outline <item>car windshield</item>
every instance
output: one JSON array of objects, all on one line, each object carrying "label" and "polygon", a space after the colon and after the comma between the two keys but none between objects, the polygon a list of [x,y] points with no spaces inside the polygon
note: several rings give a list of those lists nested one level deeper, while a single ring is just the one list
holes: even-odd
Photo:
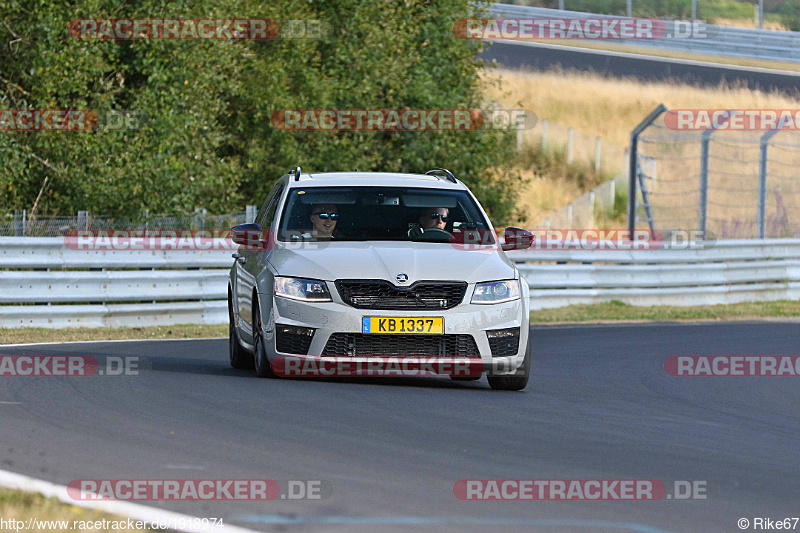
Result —
[{"label": "car windshield", "polygon": [[306,240],[357,241],[397,241],[448,242],[463,235],[467,230],[478,230],[484,237],[482,244],[494,244],[488,223],[474,200],[466,191],[458,190],[400,187],[310,187],[294,189],[289,195],[281,220],[277,238],[282,241]]}]

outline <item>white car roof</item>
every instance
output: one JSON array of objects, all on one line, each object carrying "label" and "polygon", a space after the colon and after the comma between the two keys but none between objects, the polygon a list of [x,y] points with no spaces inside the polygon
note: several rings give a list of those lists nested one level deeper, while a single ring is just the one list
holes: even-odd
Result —
[{"label": "white car roof", "polygon": [[454,183],[442,177],[421,174],[374,172],[332,172],[330,173],[302,173],[298,181],[291,175],[287,184],[291,187],[336,186],[380,186],[417,187],[460,190],[465,190],[466,186],[460,182]]}]

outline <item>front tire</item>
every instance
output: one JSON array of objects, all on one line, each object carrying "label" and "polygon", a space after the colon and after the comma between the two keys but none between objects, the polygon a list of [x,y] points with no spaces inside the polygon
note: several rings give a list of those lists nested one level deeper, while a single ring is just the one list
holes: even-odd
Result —
[{"label": "front tire", "polygon": [[529,379],[531,366],[530,341],[529,339],[525,349],[525,355],[523,363],[514,374],[502,376],[488,376],[488,381],[492,389],[497,390],[515,391],[522,390],[526,387]]},{"label": "front tire", "polygon": [[249,369],[253,368],[253,357],[242,348],[238,338],[238,334],[232,311],[229,311],[229,361],[231,366],[235,369]]},{"label": "front tire", "polygon": [[272,378],[276,377],[271,368],[270,362],[267,357],[265,342],[263,336],[263,328],[260,309],[256,300],[253,310],[254,315],[253,318],[254,358],[256,375],[261,378]]}]

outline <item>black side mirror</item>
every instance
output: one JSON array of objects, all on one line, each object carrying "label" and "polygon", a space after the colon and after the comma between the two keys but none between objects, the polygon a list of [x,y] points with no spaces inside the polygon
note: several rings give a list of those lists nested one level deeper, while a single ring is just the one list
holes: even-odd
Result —
[{"label": "black side mirror", "polygon": [[501,247],[505,251],[529,249],[533,243],[534,235],[529,231],[521,228],[513,227],[509,227],[505,229],[504,236],[504,242]]},{"label": "black side mirror", "polygon": [[234,243],[246,246],[255,246],[260,242],[261,229],[260,225],[256,223],[249,223],[238,225],[232,228],[231,233],[231,238]]}]

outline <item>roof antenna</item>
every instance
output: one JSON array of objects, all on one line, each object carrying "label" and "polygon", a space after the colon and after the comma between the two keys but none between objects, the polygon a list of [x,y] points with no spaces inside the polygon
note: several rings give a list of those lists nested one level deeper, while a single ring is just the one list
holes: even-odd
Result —
[{"label": "roof antenna", "polygon": [[296,166],[294,170],[294,175],[295,181],[299,181],[301,173],[301,168],[300,166]]}]

